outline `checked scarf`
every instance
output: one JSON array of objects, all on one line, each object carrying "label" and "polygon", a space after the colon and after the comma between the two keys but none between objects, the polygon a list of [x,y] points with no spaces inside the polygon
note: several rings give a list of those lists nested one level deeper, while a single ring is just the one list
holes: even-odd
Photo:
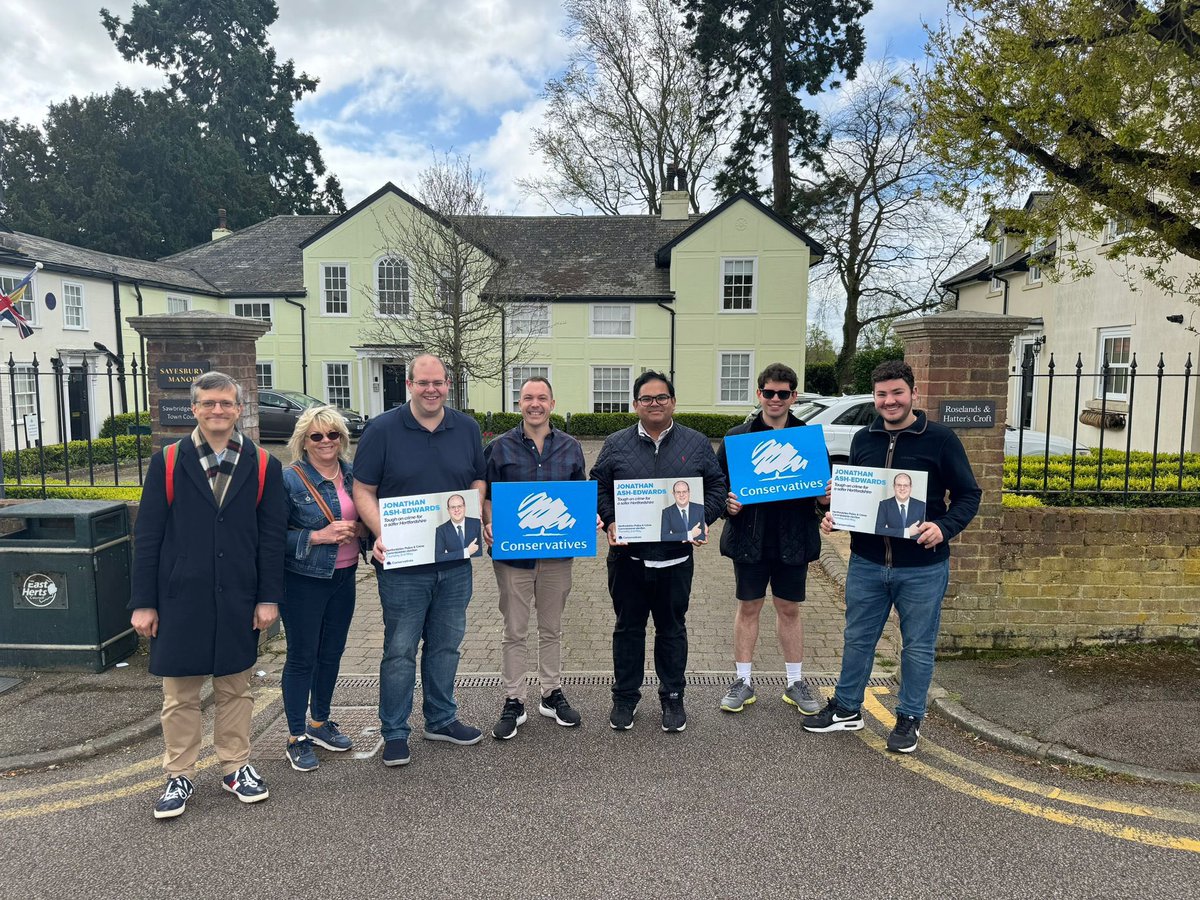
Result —
[{"label": "checked scarf", "polygon": [[242,445],[242,438],[239,432],[235,430],[227,444],[223,460],[219,460],[217,455],[208,444],[198,426],[192,431],[192,440],[197,450],[200,462],[206,473],[218,508],[223,504],[224,497],[239,459]]}]

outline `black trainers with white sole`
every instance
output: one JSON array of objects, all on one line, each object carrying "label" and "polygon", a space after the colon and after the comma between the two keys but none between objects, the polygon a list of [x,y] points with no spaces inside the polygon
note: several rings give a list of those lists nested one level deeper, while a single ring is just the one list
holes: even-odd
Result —
[{"label": "black trainers with white sole", "polygon": [[905,753],[912,753],[916,748],[920,734],[921,719],[909,715],[897,714],[896,725],[887,740],[887,749],[892,752]]},{"label": "black trainers with white sole", "polygon": [[807,731],[815,733],[823,733],[842,730],[847,731],[854,731],[861,730],[864,726],[864,721],[860,711],[847,711],[838,707],[835,701],[831,699],[821,711],[811,716],[807,716],[802,719],[802,727]]}]

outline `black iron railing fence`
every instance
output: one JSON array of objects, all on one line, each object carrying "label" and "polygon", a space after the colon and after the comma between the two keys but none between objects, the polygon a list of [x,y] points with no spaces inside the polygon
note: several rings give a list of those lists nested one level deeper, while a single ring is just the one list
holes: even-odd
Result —
[{"label": "black iron railing fence", "polygon": [[55,496],[55,492],[83,485],[98,487],[130,487],[141,485],[151,448],[150,427],[145,423],[149,389],[144,365],[133,355],[126,361],[110,353],[101,365],[84,354],[75,359],[54,357],[41,361],[35,353],[29,361],[17,361],[10,352],[7,363],[0,364],[0,450],[0,480],[7,493],[28,496],[30,487],[38,488],[41,497]]},{"label": "black iron railing fence", "polygon": [[1197,376],[1190,353],[1180,371],[1170,371],[1162,353],[1150,371],[1140,369],[1136,353],[1121,361],[1103,357],[1099,372],[1087,371],[1080,353],[1068,371],[1060,371],[1052,354],[1043,372],[1037,372],[1035,355],[1029,352],[1011,377],[1016,401],[1010,408],[1010,431],[1006,445],[1005,492],[1036,496],[1060,505],[1200,505],[1200,454],[1193,452]]}]

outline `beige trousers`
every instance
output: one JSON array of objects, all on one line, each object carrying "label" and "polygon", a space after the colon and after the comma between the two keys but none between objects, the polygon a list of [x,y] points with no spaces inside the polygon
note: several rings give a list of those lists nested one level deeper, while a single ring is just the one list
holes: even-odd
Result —
[{"label": "beige trousers", "polygon": [[[208,676],[163,677],[164,702],[161,717],[165,748],[163,767],[168,778],[183,775],[193,780],[202,740],[201,687]],[[250,686],[253,667],[244,671],[212,679],[216,705],[214,729],[214,747],[224,775],[231,774],[249,761],[250,753],[249,735],[253,708],[253,698]]]},{"label": "beige trousers", "polygon": [[529,630],[531,611],[536,611],[538,631],[538,672],[542,695],[547,695],[561,686],[561,655],[562,615],[572,584],[572,559],[544,559],[537,561],[533,569],[518,568],[498,562],[493,563],[499,591],[499,608],[505,621],[502,642],[502,677],[508,697],[522,699],[525,695],[524,679],[528,669],[527,637]]}]

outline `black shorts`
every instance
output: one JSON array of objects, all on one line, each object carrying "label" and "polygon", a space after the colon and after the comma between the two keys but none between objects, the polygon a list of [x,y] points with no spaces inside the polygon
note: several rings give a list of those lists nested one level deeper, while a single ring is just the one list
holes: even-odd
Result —
[{"label": "black shorts", "polygon": [[804,602],[807,570],[808,565],[790,565],[777,560],[752,563],[734,563],[735,577],[735,595],[739,601],[750,601],[764,598],[769,582],[774,598],[792,602]]}]

